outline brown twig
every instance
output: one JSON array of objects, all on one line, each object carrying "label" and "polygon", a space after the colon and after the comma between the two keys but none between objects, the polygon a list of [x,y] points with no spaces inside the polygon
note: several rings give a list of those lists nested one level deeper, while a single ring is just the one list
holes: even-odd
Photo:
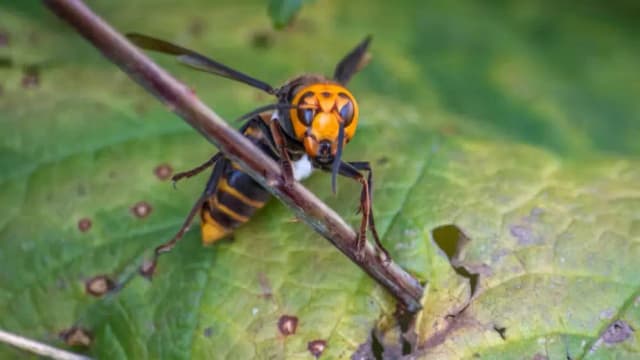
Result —
[{"label": "brown twig", "polygon": [[284,186],[280,169],[276,163],[234,129],[230,127],[218,116],[198,99],[190,89],[163,70],[94,13],[81,0],[43,0],[46,5],[61,18],[73,26],[76,30],[133,79],[158,98],[172,111],[181,117],[234,161],[238,162],[243,169],[296,213],[304,221],[322,235],[385,288],[410,312],[417,312],[421,307],[419,301],[423,290],[419,282],[391,260],[385,262],[376,255],[373,246],[367,243],[363,259],[358,259],[355,252],[356,234],[339,216],[299,183],[288,186]]}]

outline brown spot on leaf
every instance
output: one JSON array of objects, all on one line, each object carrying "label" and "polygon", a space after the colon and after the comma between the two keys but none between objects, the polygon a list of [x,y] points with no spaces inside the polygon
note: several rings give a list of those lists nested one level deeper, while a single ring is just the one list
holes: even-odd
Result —
[{"label": "brown spot on leaf", "polygon": [[267,49],[272,47],[275,41],[274,35],[271,31],[265,30],[260,30],[262,31],[257,31],[252,35],[251,39],[251,43],[253,47],[260,49]]},{"label": "brown spot on leaf", "polygon": [[137,217],[140,218],[144,218],[148,216],[151,212],[152,211],[152,207],[148,203],[144,201],[141,201],[137,203],[131,208],[132,213]]},{"label": "brown spot on leaf", "polygon": [[439,330],[434,333],[418,346],[418,353],[428,353],[428,351],[444,343],[448,339],[450,335],[461,329],[467,328],[476,329],[477,327],[477,331],[482,331],[485,329],[485,325],[481,324],[474,318],[468,315],[467,312],[461,312],[455,316],[445,317],[446,324]]},{"label": "brown spot on leaf", "polygon": [[324,351],[326,347],[327,343],[326,340],[318,339],[319,340],[315,340],[308,342],[307,348],[312,355],[316,358],[320,357]]},{"label": "brown spot on leaf", "polygon": [[96,297],[100,297],[112,290],[115,289],[116,285],[114,281],[109,277],[105,275],[99,275],[90,279],[85,282],[85,290],[87,293]]},{"label": "brown spot on leaf", "polygon": [[604,344],[608,346],[612,346],[618,343],[626,341],[632,335],[635,330],[626,322],[621,320],[616,320],[608,326],[604,332],[590,348],[588,354],[590,355],[594,353]]},{"label": "brown spot on leaf", "polygon": [[28,89],[36,88],[40,83],[40,73],[38,68],[34,66],[29,66],[24,68],[23,75],[21,83],[23,88]]},{"label": "brown spot on leaf", "polygon": [[278,328],[281,334],[287,336],[295,334],[297,328],[298,322],[298,318],[295,316],[286,315],[282,315],[278,322]]},{"label": "brown spot on leaf", "polygon": [[379,165],[383,165],[389,162],[389,158],[385,156],[384,156],[382,157],[381,157],[376,160],[376,164]]},{"label": "brown spot on leaf", "polygon": [[149,260],[145,260],[139,268],[139,273],[144,277],[150,280],[153,276],[155,273],[157,262],[153,259]]},{"label": "brown spot on leaf", "polygon": [[8,32],[4,30],[0,30],[0,47],[6,47],[9,45],[10,41],[10,36]]},{"label": "brown spot on leaf", "polygon": [[91,219],[87,218],[81,218],[78,222],[78,224],[77,225],[79,230],[84,233],[85,232],[89,231],[92,225],[92,223]]},{"label": "brown spot on leaf", "polygon": [[163,164],[159,165],[154,169],[154,173],[158,179],[162,180],[166,180],[170,178],[173,172],[173,171],[172,167],[168,164]]},{"label": "brown spot on leaf", "polygon": [[544,212],[542,208],[535,207],[530,212],[530,214],[524,217],[517,223],[510,226],[510,234],[517,239],[519,245],[526,246],[535,245],[544,243],[544,236],[536,229],[536,225],[539,220],[539,218]]},{"label": "brown spot on leaf", "polygon": [[527,224],[520,224],[516,225],[511,225],[510,230],[511,235],[517,239],[519,244],[525,246],[529,245],[533,245],[541,243],[543,239],[535,232],[531,225]]},{"label": "brown spot on leaf", "polygon": [[206,22],[199,18],[194,18],[190,23],[188,27],[188,30],[189,34],[196,38],[201,36],[206,26]]},{"label": "brown spot on leaf", "polygon": [[71,346],[75,346],[88,347],[92,344],[93,337],[92,333],[88,330],[83,328],[75,326],[64,330],[59,333],[60,338],[64,341],[66,345]]},{"label": "brown spot on leaf", "polygon": [[633,334],[634,330],[628,323],[622,320],[616,320],[610,325],[602,336],[603,341],[608,344],[613,344],[622,342],[626,340]]},{"label": "brown spot on leaf", "polygon": [[203,335],[208,338],[212,336],[213,334],[213,328],[209,326],[210,327],[206,327],[203,332]]}]

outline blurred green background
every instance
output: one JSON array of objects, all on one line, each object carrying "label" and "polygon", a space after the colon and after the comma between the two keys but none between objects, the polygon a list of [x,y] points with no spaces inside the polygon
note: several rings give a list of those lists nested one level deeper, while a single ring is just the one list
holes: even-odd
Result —
[{"label": "blurred green background", "polygon": [[[605,336],[615,320],[640,329],[640,281],[635,271],[640,253],[640,30],[640,5],[634,1],[492,1],[213,1],[87,1],[90,6],[121,32],[139,32],[179,43],[275,85],[306,71],[330,75],[336,62],[367,34],[373,34],[372,62],[349,83],[362,111],[358,132],[344,152],[347,160],[370,160],[374,165],[377,226],[396,261],[428,284],[423,302],[425,309],[412,328],[416,335],[403,343],[392,320],[395,303],[376,284],[274,200],[229,241],[203,249],[194,229],[173,253],[162,258],[153,283],[136,277],[118,296],[105,302],[84,294],[84,282],[95,274],[115,274],[137,264],[144,252],[173,235],[206,180],[205,175],[179,184],[177,191],[155,173],[159,166],[181,171],[204,161],[216,150],[129,79],[35,0],[0,3],[0,328],[65,348],[58,332],[75,325],[90,329],[94,340],[90,349],[73,348],[99,358],[312,358],[309,342],[325,341],[322,359],[361,356],[393,357],[403,353],[428,358],[634,359],[640,349],[637,332],[619,330],[615,339]],[[227,120],[273,100],[250,87],[179,67],[170,57],[152,56]],[[305,184],[355,225],[359,186],[341,180],[337,197],[332,195],[327,174],[316,174]],[[432,230],[452,223],[471,240],[451,262],[436,243],[453,239]],[[276,326],[284,314],[298,318],[296,333],[285,337]],[[454,268],[460,266],[479,277],[477,291]],[[141,219],[130,210],[141,202],[149,205],[152,213]],[[25,354],[0,344],[0,357],[19,357]]]}]

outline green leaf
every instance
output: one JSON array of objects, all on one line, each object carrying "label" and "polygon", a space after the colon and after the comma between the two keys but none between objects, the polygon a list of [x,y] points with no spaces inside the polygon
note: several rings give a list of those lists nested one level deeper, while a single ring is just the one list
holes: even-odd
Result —
[{"label": "green leaf", "polygon": [[[214,4],[193,0],[180,4],[149,1],[93,1],[90,5],[121,32],[135,31],[177,42],[276,85],[303,71],[330,74],[338,60],[366,35],[373,33],[372,62],[349,83],[360,105],[361,117],[357,134],[345,149],[345,159],[371,161],[374,169],[376,225],[395,261],[427,284],[421,312],[403,339],[394,317],[395,303],[376,283],[277,202],[272,201],[232,237],[212,247],[202,247],[196,225],[173,252],[161,258],[152,283],[137,276],[114,298],[96,299],[85,293],[85,281],[100,273],[115,275],[134,268],[150,249],[174,235],[207,180],[205,175],[179,183],[176,190],[155,173],[159,166],[181,172],[204,161],[217,150],[132,82],[75,33],[34,2],[9,2],[0,9],[0,76],[0,328],[64,348],[58,332],[75,325],[91,329],[95,341],[87,353],[97,358],[310,358],[309,342],[326,341],[322,358],[348,358],[355,354],[394,357],[409,349],[418,358],[634,359],[640,351],[640,279],[635,272],[640,254],[640,103],[636,102],[640,84],[637,12],[634,5],[589,3],[563,6],[556,2],[493,4],[410,1],[384,2],[314,2],[299,17],[303,25],[285,33],[270,33],[264,2]],[[231,119],[273,100],[245,86],[178,66],[170,58],[153,56],[226,118]],[[318,172],[305,184],[354,225],[358,223],[359,184],[340,179],[338,196],[331,195],[329,175]],[[288,317],[298,318],[296,332],[285,337],[277,326]],[[131,210],[139,203],[149,204],[151,212],[141,219]],[[0,344],[1,359],[24,355]],[[266,35],[275,41],[258,42]]]},{"label": "green leaf", "polygon": [[311,0],[269,0],[268,13],[272,19],[273,23],[276,28],[282,28],[289,24],[296,15],[301,9],[305,3],[311,2]]}]

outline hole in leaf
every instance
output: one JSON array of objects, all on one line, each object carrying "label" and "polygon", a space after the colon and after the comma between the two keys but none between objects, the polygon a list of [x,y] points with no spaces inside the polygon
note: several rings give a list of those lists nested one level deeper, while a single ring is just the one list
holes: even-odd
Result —
[{"label": "hole in leaf", "polygon": [[450,260],[456,257],[461,249],[470,240],[456,225],[448,224],[436,228],[432,231],[433,237],[437,244]]},{"label": "hole in leaf", "polygon": [[412,346],[410,342],[403,337],[402,342],[402,353],[403,355],[407,355],[411,354],[412,350]]},{"label": "hole in leaf", "polygon": [[415,343],[416,339],[415,328],[416,314],[408,311],[402,306],[399,303],[394,314],[394,315],[398,322],[401,331],[400,340],[400,350],[404,356],[412,353]]},{"label": "hole in leaf", "polygon": [[432,229],[432,235],[434,240],[438,246],[447,256],[452,267],[457,274],[469,280],[471,293],[469,297],[473,297],[477,289],[479,278],[479,274],[468,271],[460,262],[458,258],[461,251],[471,240],[458,226],[452,224],[448,224]]},{"label": "hole in leaf", "polygon": [[371,335],[371,349],[372,353],[376,360],[383,360],[384,348],[384,347],[377,337],[374,330],[372,330]]}]

